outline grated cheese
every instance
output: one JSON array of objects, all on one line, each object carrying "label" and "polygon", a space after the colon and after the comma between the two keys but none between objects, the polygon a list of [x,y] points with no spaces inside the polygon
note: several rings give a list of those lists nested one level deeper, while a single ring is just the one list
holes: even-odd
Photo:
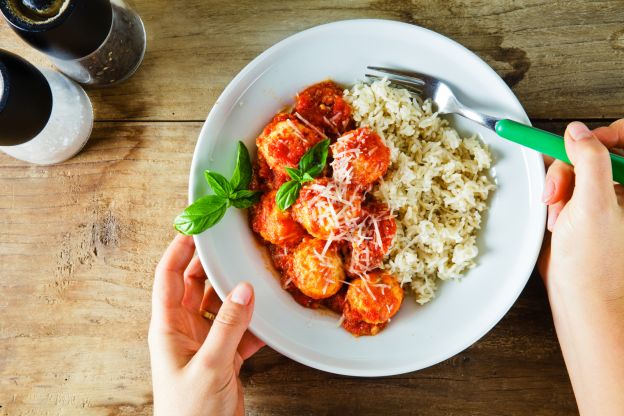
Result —
[{"label": "grated cheese", "polygon": [[311,123],[297,112],[294,112],[295,116],[310,128],[319,134],[321,137],[326,138],[326,135]]},{"label": "grated cheese", "polygon": [[307,141],[304,136],[302,132],[300,130],[291,119],[287,119],[287,122],[292,129],[299,138],[304,141]]}]

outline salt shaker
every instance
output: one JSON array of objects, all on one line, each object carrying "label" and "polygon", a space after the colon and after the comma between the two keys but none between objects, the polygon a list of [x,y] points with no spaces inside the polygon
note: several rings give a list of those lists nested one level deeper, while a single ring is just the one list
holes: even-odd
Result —
[{"label": "salt shaker", "polygon": [[21,160],[37,164],[49,165],[62,162],[77,154],[87,142],[93,126],[93,112],[89,98],[81,87],[61,74],[47,69],[39,69],[16,55],[0,49],[0,151]]},{"label": "salt shaker", "polygon": [[0,9],[14,31],[29,44],[49,56],[59,70],[78,82],[87,85],[102,86],[113,85],[121,82],[132,76],[141,64],[146,49],[146,36],[143,23],[139,15],[122,0],[0,0]]}]

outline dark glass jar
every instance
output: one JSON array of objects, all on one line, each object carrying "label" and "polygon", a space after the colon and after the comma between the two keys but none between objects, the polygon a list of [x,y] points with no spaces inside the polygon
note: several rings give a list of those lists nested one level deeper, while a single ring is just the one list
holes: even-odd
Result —
[{"label": "dark glass jar", "polygon": [[15,32],[33,47],[48,55],[59,69],[74,80],[84,84],[98,86],[114,85],[127,79],[138,69],[144,56],[146,45],[146,36],[141,17],[122,0],[0,0],[0,9]]}]

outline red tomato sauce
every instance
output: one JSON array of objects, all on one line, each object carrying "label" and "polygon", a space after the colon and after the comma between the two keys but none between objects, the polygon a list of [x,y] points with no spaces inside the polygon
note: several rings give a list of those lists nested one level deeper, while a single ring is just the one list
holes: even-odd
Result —
[{"label": "red tomato sauce", "polygon": [[[372,325],[370,316],[392,316],[398,309],[400,302],[385,314],[386,304],[392,301],[384,295],[379,297],[381,304],[377,305],[365,296],[360,298],[348,291],[354,281],[348,274],[340,274],[340,285],[321,299],[315,299],[303,294],[302,289],[315,297],[318,291],[312,293],[299,277],[300,273],[320,279],[327,279],[336,275],[331,273],[319,273],[320,269],[327,270],[328,253],[332,252],[334,261],[343,266],[346,272],[351,251],[350,228],[358,225],[360,216],[373,215],[378,217],[382,214],[388,218],[378,221],[377,225],[382,241],[380,248],[372,242],[378,240],[372,228],[366,230],[365,246],[359,248],[371,253],[376,262],[370,269],[378,267],[389,249],[396,232],[396,224],[385,205],[376,202],[366,194],[371,187],[346,187],[344,195],[347,208],[337,203],[326,204],[331,212],[341,212],[349,224],[349,229],[330,245],[318,244],[341,230],[339,226],[329,234],[321,229],[329,217],[321,211],[318,216],[315,209],[304,210],[296,216],[292,207],[276,213],[274,202],[264,197],[275,198],[275,193],[283,183],[291,179],[284,167],[298,168],[299,160],[312,146],[327,136],[334,139],[355,127],[350,106],[343,96],[343,89],[332,81],[325,81],[306,88],[297,95],[293,113],[279,112],[265,127],[257,139],[258,156],[252,175],[250,188],[264,193],[260,203],[250,209],[250,226],[264,246],[268,249],[274,268],[278,273],[281,287],[289,293],[296,302],[306,308],[330,311],[341,315],[342,327],[354,335],[375,335],[387,325],[387,321]],[[371,160],[363,161],[360,170],[365,173],[372,165],[378,176],[384,173],[387,166],[377,167],[376,159],[383,159],[387,151],[383,142],[373,131],[365,130],[365,137],[360,137],[348,146],[359,146],[362,153],[374,156]],[[314,183],[332,183],[335,189],[338,183],[332,177],[331,152],[326,167]],[[319,207],[319,202],[312,202],[316,196],[306,191],[299,193],[300,202]],[[301,243],[315,238],[312,255],[305,252]],[[364,316],[355,307],[373,312]],[[385,309],[378,314],[374,309],[378,306]],[[317,252],[324,248],[324,255]],[[369,270],[362,270],[358,277]],[[346,214],[352,210],[352,217]],[[320,260],[314,260],[318,253]],[[330,249],[334,245],[340,249]],[[332,266],[332,270],[341,270]]]}]

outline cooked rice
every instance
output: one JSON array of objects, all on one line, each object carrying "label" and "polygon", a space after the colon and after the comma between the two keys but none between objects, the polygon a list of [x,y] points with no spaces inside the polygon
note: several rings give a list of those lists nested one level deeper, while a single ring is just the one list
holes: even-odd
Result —
[{"label": "cooked rice", "polygon": [[445,280],[459,277],[468,269],[474,266],[477,255],[476,236],[480,226],[482,212],[486,209],[488,195],[495,187],[487,174],[492,159],[486,146],[475,136],[462,139],[454,128],[432,111],[432,102],[428,100],[421,104],[411,97],[408,91],[391,87],[386,79],[369,84],[360,83],[345,92],[345,98],[353,108],[353,115],[358,126],[370,126],[384,139],[391,152],[391,165],[382,182],[373,189],[374,196],[388,205],[396,217],[397,234],[383,267],[396,275],[401,283],[411,285],[419,304],[428,303],[435,295],[438,279]]}]

